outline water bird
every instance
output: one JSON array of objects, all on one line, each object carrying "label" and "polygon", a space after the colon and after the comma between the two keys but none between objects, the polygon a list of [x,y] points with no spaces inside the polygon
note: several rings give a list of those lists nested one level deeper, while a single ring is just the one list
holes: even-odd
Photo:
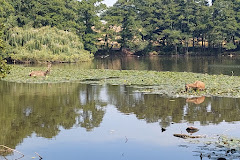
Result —
[{"label": "water bird", "polygon": [[163,132],[167,130],[165,128],[161,128],[162,133]]}]

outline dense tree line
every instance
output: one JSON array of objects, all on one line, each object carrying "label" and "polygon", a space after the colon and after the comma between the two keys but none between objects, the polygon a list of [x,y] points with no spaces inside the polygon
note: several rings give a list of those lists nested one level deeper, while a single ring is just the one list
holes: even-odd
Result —
[{"label": "dense tree line", "polygon": [[[207,0],[119,0],[111,7],[107,8],[102,2],[102,0],[83,0],[79,1],[75,0],[0,0],[0,24],[5,26],[4,29],[0,29],[4,34],[3,39],[0,43],[0,50],[1,54],[6,53],[4,57],[9,57],[13,47],[9,42],[8,33],[16,27],[21,27],[26,30],[48,26],[76,34],[84,45],[84,49],[94,53],[100,50],[109,51],[114,48],[126,49],[130,52],[143,54],[182,53],[186,54],[193,51],[216,51],[239,50],[240,28],[240,0],[214,0],[211,6]],[[2,48],[5,44],[7,46],[4,53]]]},{"label": "dense tree line", "polygon": [[[41,53],[45,49],[51,52],[52,55],[56,55],[57,48],[55,48],[43,41],[44,35],[40,32],[44,29],[39,29],[46,26],[54,28],[55,35],[51,35],[51,43],[57,46],[62,46],[61,52],[67,50],[66,54],[68,55],[66,62],[73,61],[70,59],[76,59],[75,55],[72,55],[71,48],[67,47],[65,41],[72,41],[71,44],[76,46],[75,49],[80,48],[82,53],[77,53],[82,55],[77,57],[83,57],[82,54],[86,55],[85,60],[91,58],[91,53],[95,53],[97,50],[96,42],[97,32],[93,31],[92,27],[98,28],[100,21],[99,13],[106,7],[100,2],[103,0],[83,0],[81,1],[73,0],[5,0],[0,0],[0,24],[4,25],[4,29],[1,29],[4,33],[3,39],[6,45],[5,52],[1,51],[1,55],[6,58],[21,57],[21,55],[11,56],[17,54],[15,51],[19,52],[18,47],[24,50],[23,54],[28,55],[31,53],[35,58],[37,53]],[[79,37],[77,41],[74,36],[68,37],[62,34],[62,37],[57,36],[63,31],[67,34],[74,34]],[[82,43],[83,43],[84,49],[89,51],[88,56],[82,48]],[[30,61],[39,61],[38,60],[30,58]],[[24,34],[24,32],[28,32],[31,31],[35,33],[30,33]],[[66,37],[70,39],[60,40],[59,39],[63,39]],[[24,61],[30,57],[21,59]],[[59,31],[55,31],[57,27]],[[4,43],[0,42],[1,46]],[[36,52],[32,52],[33,49]],[[41,55],[37,56],[41,58]],[[12,43],[14,41],[17,43]],[[35,35],[37,36],[30,36]]]},{"label": "dense tree line", "polygon": [[207,0],[130,0],[118,0],[114,6],[109,8],[103,15],[105,19],[109,22],[109,25],[118,25],[122,26],[122,31],[118,34],[122,37],[119,41],[122,47],[128,48],[135,52],[141,52],[146,53],[146,51],[172,51],[186,53],[191,49],[192,51],[197,50],[204,51],[208,50],[212,51],[218,49],[218,51],[235,49],[239,46],[240,28],[240,11],[239,13],[240,4],[240,0],[215,0],[213,5],[209,5]]}]

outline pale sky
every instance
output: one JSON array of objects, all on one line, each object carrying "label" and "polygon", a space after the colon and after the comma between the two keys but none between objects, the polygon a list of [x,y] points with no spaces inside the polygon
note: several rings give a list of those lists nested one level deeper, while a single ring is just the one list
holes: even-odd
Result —
[{"label": "pale sky", "polygon": [[103,3],[104,3],[108,6],[113,6],[114,2],[115,4],[117,0],[104,0]]}]

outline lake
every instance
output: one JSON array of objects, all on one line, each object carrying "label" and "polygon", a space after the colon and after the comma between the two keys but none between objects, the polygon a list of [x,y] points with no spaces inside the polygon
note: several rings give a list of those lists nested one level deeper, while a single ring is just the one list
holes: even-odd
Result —
[{"label": "lake", "polygon": [[[0,146],[0,159],[19,159],[24,160],[33,159],[60,160],[73,160],[77,159],[92,160],[138,160],[181,159],[187,160],[214,159],[222,158],[231,159],[240,159],[240,153],[237,147],[231,148],[215,145],[215,141],[219,141],[220,135],[224,135],[236,138],[240,138],[239,132],[240,122],[240,99],[232,98],[210,97],[202,97],[198,99],[193,99],[175,98],[152,94],[146,94],[140,93],[130,86],[120,85],[103,85],[72,83],[44,84],[33,84],[11,83],[0,80],[0,88],[1,92],[0,101],[0,119],[1,129],[0,144],[16,150],[12,151],[2,150],[5,148]],[[165,71],[192,72],[214,74],[222,74],[240,76],[240,58],[236,57],[124,57],[118,58],[114,57],[100,58],[96,58],[92,63],[70,64],[55,64],[55,67],[67,68],[71,67],[112,69],[149,70]],[[204,138],[185,139],[172,136],[175,134],[185,134],[191,136],[203,136]],[[190,126],[198,128],[198,132],[190,134],[185,129]],[[213,140],[213,144],[208,142]],[[234,151],[234,153],[229,153],[229,151]]]}]

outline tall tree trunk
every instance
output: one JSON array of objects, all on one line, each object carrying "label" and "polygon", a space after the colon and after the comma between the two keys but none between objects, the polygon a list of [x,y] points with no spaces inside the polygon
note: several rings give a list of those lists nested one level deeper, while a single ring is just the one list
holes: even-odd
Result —
[{"label": "tall tree trunk", "polygon": [[177,56],[177,44],[175,44],[175,53]]},{"label": "tall tree trunk", "polygon": [[193,52],[195,49],[195,40],[193,35]]},{"label": "tall tree trunk", "polygon": [[232,37],[233,43],[235,45],[236,45],[235,40],[235,36]]}]

